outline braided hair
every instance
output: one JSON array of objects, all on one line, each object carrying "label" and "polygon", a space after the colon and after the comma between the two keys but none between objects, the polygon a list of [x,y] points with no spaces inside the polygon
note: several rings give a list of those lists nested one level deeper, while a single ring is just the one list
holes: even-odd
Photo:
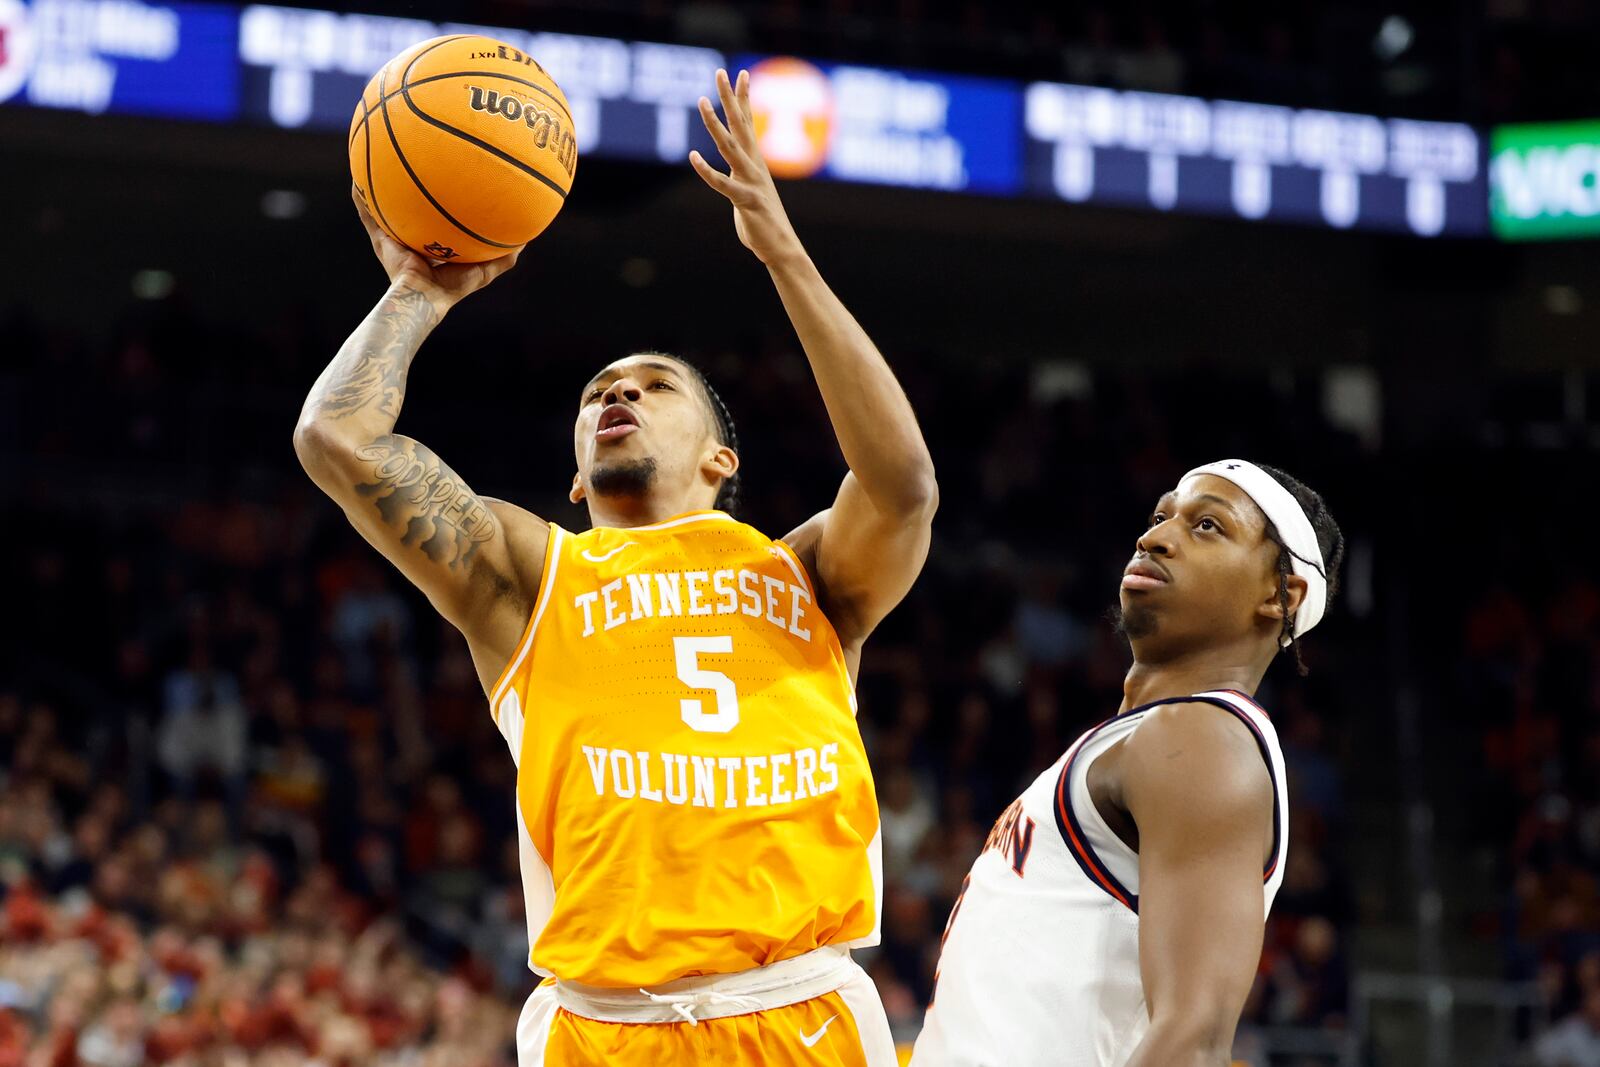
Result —
[{"label": "braided hair", "polygon": [[[712,417],[713,426],[718,443],[738,453],[740,448],[736,427],[730,411],[701,368],[684,357],[663,352],[645,351],[637,354],[670,359],[686,368],[700,389]],[[740,472],[736,472],[722,480],[713,507],[735,516],[739,500]]]},{"label": "braided hair", "polygon": [[[1327,583],[1327,602],[1330,607],[1338,588],[1338,574],[1345,550],[1344,537],[1321,495],[1283,471],[1264,464],[1256,464],[1289,492],[1300,505],[1311,522],[1324,563],[1324,572]],[[1282,638],[1287,639],[1285,646],[1293,650],[1298,673],[1303,677],[1309,673],[1294,633],[1294,620],[1288,610],[1288,579],[1292,572],[1293,554],[1273,523],[1268,519],[1266,536],[1280,547],[1276,564],[1279,579],[1278,600],[1284,612]]]}]

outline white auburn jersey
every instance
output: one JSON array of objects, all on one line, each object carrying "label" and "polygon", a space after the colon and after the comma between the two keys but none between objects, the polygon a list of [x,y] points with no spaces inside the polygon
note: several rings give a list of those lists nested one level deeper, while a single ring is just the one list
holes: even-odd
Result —
[{"label": "white auburn jersey", "polygon": [[1284,764],[1276,733],[1266,713],[1251,698],[1233,690],[1217,690],[1155,702],[1131,710],[1090,729],[1001,814],[965,882],[946,929],[934,994],[911,1063],[917,1067],[1123,1067],[1149,1027],[1139,965],[1139,857],[1108,827],[1091,800],[1086,777],[1093,762],[1113,745],[1132,734],[1152,708],[1171,703],[1209,703],[1234,714],[1249,727],[1260,747],[1274,787],[1273,847],[1263,875],[1263,922],[1281,883],[1287,846],[1288,805]]}]

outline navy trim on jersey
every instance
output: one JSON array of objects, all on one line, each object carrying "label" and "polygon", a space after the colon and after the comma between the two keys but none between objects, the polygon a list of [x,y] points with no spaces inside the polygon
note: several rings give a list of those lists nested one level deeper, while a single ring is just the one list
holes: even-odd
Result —
[{"label": "navy trim on jersey", "polygon": [[[1138,914],[1138,896],[1121,883],[1096,853],[1084,831],[1071,801],[1070,778],[1074,764],[1093,737],[1106,727],[1161,705],[1183,703],[1205,703],[1219,707],[1242,721],[1251,732],[1262,754],[1272,787],[1273,836],[1270,860],[1265,866],[1263,881],[1270,880],[1277,867],[1280,852],[1282,831],[1277,778],[1270,749],[1262,732],[1247,714],[1221,697],[1202,695],[1191,695],[1153,701],[1107,719],[1087,732],[1074,747],[1058,777],[1053,808],[1058,830],[1070,853],[1089,881],[1119,903]],[[1265,710],[1246,694],[1231,689],[1224,691],[1238,694],[1266,715]]]},{"label": "navy trim on jersey", "polygon": [[[1232,705],[1214,698],[1201,698],[1211,702],[1216,702],[1243,722],[1251,732],[1257,743],[1266,764],[1273,792],[1273,835],[1270,861],[1265,866],[1263,880],[1270,880],[1278,864],[1282,840],[1281,809],[1279,803],[1279,785],[1270,748],[1260,728],[1243,711]],[[1250,700],[1251,704],[1267,714],[1255,701]]]},{"label": "navy trim on jersey", "polygon": [[1250,694],[1238,689],[1227,688],[1216,691],[1232,693],[1242,698],[1264,716],[1270,720],[1272,715]]}]

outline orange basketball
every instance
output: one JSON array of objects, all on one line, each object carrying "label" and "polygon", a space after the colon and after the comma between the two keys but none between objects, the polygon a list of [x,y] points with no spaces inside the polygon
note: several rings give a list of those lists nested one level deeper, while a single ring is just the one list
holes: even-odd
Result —
[{"label": "orange basketball", "polygon": [[510,46],[483,36],[451,35],[423,41],[390,60],[368,83],[352,120],[348,150],[353,180],[375,221],[395,239],[433,260],[476,262],[497,258],[540,234],[559,212],[571,187],[578,155],[570,108],[562,91],[535,60]]}]

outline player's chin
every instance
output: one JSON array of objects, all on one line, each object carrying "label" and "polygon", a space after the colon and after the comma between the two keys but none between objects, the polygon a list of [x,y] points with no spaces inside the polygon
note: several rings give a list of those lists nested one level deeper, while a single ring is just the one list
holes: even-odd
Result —
[{"label": "player's chin", "polygon": [[1129,639],[1137,639],[1150,636],[1158,630],[1159,616],[1157,605],[1143,591],[1136,591],[1122,590],[1114,622],[1116,630]]}]

